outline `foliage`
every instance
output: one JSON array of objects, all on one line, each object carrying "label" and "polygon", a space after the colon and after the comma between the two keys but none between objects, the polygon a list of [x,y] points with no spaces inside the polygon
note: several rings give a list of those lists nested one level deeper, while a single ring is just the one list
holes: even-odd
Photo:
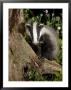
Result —
[{"label": "foliage", "polygon": [[61,72],[56,72],[55,74],[51,74],[43,75],[44,80],[51,81],[61,81],[62,80],[62,76]]},{"label": "foliage", "polygon": [[28,80],[39,81],[40,81],[44,80],[42,76],[39,72],[32,68],[29,73],[28,76]]},{"label": "foliage", "polygon": [[61,81],[62,80],[62,76],[61,72],[57,72],[54,74],[43,74],[43,75],[33,68],[31,68],[28,73],[26,79],[28,81]]}]

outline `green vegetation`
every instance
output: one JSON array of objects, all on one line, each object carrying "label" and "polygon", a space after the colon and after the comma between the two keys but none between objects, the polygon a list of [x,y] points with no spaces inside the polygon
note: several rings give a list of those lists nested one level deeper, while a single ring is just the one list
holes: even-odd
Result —
[{"label": "green vegetation", "polygon": [[40,73],[36,71],[36,70],[32,68],[29,73],[28,76],[28,80],[36,81],[40,81],[44,80]]},{"label": "green vegetation", "polygon": [[38,71],[33,68],[31,68],[28,73],[26,77],[25,77],[27,81],[61,81],[62,80],[62,76],[61,72],[57,72],[54,74],[45,74],[41,75]]}]

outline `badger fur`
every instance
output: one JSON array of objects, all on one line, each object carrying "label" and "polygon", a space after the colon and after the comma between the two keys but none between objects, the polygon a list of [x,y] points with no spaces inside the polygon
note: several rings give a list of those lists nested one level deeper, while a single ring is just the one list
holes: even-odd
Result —
[{"label": "badger fur", "polygon": [[35,22],[31,23],[27,23],[26,26],[26,32],[30,39],[30,42],[29,43],[37,55],[41,55],[39,56],[49,59],[47,60],[51,60],[55,58],[57,51],[57,47],[58,49],[57,45],[57,41],[56,34],[55,30],[41,23]]}]

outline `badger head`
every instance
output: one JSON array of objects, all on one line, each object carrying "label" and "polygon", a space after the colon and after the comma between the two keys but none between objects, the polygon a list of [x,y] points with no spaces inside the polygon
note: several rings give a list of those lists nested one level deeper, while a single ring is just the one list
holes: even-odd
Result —
[{"label": "badger head", "polygon": [[24,26],[26,26],[26,32],[29,37],[30,37],[33,44],[36,45],[40,43],[42,43],[42,41],[40,41],[40,37],[44,34],[43,30],[44,28],[44,24],[38,22],[34,22],[32,23],[28,23]]}]

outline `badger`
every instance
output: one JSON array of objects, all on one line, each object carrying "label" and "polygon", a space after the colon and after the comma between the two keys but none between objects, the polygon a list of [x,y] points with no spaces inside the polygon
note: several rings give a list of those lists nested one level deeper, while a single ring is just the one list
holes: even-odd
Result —
[{"label": "badger", "polygon": [[43,58],[47,58],[49,60],[53,60],[55,57],[57,53],[57,47],[58,49],[57,44],[57,38],[56,33],[54,29],[49,27],[48,26],[43,24],[44,23],[40,23],[36,21],[31,23],[26,23],[25,25],[26,29],[26,33],[29,37],[30,42],[29,43],[32,48],[37,55],[43,57]]}]

